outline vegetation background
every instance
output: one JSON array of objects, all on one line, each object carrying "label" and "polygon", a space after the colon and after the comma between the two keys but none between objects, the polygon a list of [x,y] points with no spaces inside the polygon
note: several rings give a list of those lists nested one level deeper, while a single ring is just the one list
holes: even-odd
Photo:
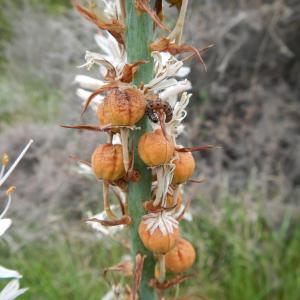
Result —
[{"label": "vegetation background", "polygon": [[[198,155],[197,176],[207,178],[205,184],[188,186],[186,192],[192,199],[193,222],[184,223],[184,234],[197,248],[198,257],[195,269],[197,276],[180,288],[181,299],[240,300],[300,300],[300,221],[299,217],[300,175],[300,3],[296,0],[243,1],[191,0],[185,32],[185,41],[200,48],[210,43],[216,45],[205,54],[208,72],[204,72],[202,66],[192,63],[189,78],[193,85],[193,100],[188,112],[187,130],[181,141],[186,145],[213,144],[221,146],[222,150]],[[80,71],[75,67],[83,62],[85,50],[98,51],[93,39],[95,28],[76,13],[68,0],[0,0],[0,153],[8,152],[13,158],[31,137],[35,143],[7,184],[16,184],[17,190],[10,214],[14,221],[13,226],[0,245],[0,261],[23,274],[22,285],[31,288],[21,299],[101,299],[108,291],[112,282],[125,280],[118,275],[103,277],[103,269],[118,262],[125,253],[117,240],[97,235],[82,222],[88,211],[95,213],[101,210],[100,191],[96,182],[79,174],[74,163],[67,158],[72,154],[88,160],[92,151],[103,137],[95,134],[68,131],[59,127],[61,123],[75,123],[79,121],[80,102],[75,94],[74,77]],[[175,290],[171,290],[169,299],[174,299]],[[92,114],[87,117],[90,123],[94,121]],[[176,9],[168,10],[175,17]],[[173,23],[170,17],[166,22]]]}]

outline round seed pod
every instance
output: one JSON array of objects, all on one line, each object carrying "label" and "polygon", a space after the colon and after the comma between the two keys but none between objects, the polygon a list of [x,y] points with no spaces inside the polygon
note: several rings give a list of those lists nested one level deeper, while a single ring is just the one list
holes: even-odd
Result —
[{"label": "round seed pod", "polygon": [[191,243],[185,239],[179,238],[174,248],[169,251],[165,256],[165,260],[166,270],[175,273],[179,273],[183,272],[187,270],[192,266],[194,262],[196,257],[196,253]]},{"label": "round seed pod", "polygon": [[140,138],[138,146],[138,152],[140,157],[145,164],[149,166],[156,166],[168,163],[171,159],[173,155],[175,147],[173,142],[170,138],[166,139],[160,129],[156,129],[155,131],[149,132],[144,133],[142,137]]},{"label": "round seed pod", "polygon": [[97,113],[100,125],[104,125],[109,124],[119,126],[131,126],[135,124],[144,116],[145,112],[146,104],[142,92],[135,88],[119,89],[116,88],[106,95],[102,103],[98,106]]},{"label": "round seed pod", "polygon": [[103,144],[96,148],[92,155],[91,162],[92,168],[97,178],[107,180],[113,181],[121,178],[125,176],[126,172],[124,167],[123,160],[122,145],[118,144],[112,145],[114,144]]},{"label": "round seed pod", "polygon": [[177,152],[178,156],[179,156],[178,159],[174,160],[175,168],[172,181],[172,184],[180,184],[186,182],[192,175],[194,171],[195,167],[195,161],[191,152]]},{"label": "round seed pod", "polygon": [[159,226],[152,232],[150,232],[147,228],[147,222],[146,224],[144,220],[142,220],[139,226],[139,235],[145,247],[151,251],[158,254],[164,254],[171,250],[176,244],[177,241],[179,237],[179,228],[177,227],[173,228],[171,232],[167,230],[166,234],[162,232],[160,227]]}]

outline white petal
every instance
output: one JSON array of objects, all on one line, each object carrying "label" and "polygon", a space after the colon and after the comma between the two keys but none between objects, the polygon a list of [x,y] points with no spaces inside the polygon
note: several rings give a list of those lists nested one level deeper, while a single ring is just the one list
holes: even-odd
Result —
[{"label": "white petal", "polygon": [[28,290],[28,288],[19,289],[19,280],[16,279],[11,281],[4,287],[0,294],[0,300],[12,300],[16,298]]},{"label": "white petal", "polygon": [[181,77],[185,77],[190,73],[191,69],[192,68],[184,66],[180,68],[176,74],[176,76]]},{"label": "white petal", "polygon": [[74,80],[74,83],[77,83],[81,88],[86,89],[93,90],[93,91],[103,86],[104,82],[100,80],[98,80],[89,76],[83,75],[77,75]]},{"label": "white petal", "polygon": [[2,236],[11,225],[12,222],[11,219],[0,219],[0,237]]},{"label": "white petal", "polygon": [[170,87],[169,87],[162,92],[160,94],[160,99],[164,101],[168,101],[173,108],[179,94],[190,89],[191,89],[191,85],[190,81],[186,80],[182,80],[184,81],[178,81],[177,84]]},{"label": "white petal", "polygon": [[16,278],[18,279],[22,277],[23,276],[19,273],[17,271],[8,269],[2,266],[0,266],[0,278]]}]

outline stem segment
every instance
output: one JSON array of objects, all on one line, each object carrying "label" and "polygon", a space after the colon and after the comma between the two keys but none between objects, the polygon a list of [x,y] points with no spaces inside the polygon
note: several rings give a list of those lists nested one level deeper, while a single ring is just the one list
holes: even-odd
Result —
[{"label": "stem segment", "polygon": [[[151,129],[149,122],[145,116],[137,125],[142,129],[131,132],[131,139],[134,144],[135,154],[135,163],[134,168],[140,172],[141,178],[139,182],[129,184],[128,201],[129,214],[132,218],[131,232],[132,246],[132,258],[134,263],[137,254],[146,255],[143,270],[139,294],[141,300],[151,300],[155,299],[155,290],[148,285],[149,280],[154,277],[154,272],[155,262],[152,253],[145,248],[138,235],[138,228],[141,218],[145,213],[143,207],[143,202],[150,199],[151,191],[151,173],[137,155],[137,147],[140,136]],[[133,63],[139,60],[145,60],[150,62],[139,66],[139,71],[135,74],[134,83],[139,87],[141,83],[149,82],[152,77],[153,71],[153,64],[148,45],[152,42],[153,32],[153,24],[150,18],[147,14],[138,12],[135,8],[134,4],[134,0],[126,0],[126,13],[127,21],[126,44],[126,49],[129,63]]]}]

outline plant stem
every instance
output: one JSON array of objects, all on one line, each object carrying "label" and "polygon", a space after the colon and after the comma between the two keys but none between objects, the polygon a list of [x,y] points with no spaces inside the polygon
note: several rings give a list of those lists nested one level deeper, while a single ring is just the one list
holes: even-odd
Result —
[{"label": "plant stem", "polygon": [[[132,251],[132,260],[135,261],[135,256],[139,253],[146,256],[143,270],[139,295],[141,300],[151,300],[155,299],[155,293],[154,289],[148,286],[149,280],[154,277],[154,273],[155,261],[152,253],[145,248],[138,235],[138,228],[141,218],[145,213],[143,206],[143,202],[150,199],[151,191],[151,174],[143,162],[139,158],[137,152],[137,147],[140,136],[151,129],[149,122],[145,116],[137,125],[141,130],[134,131],[131,135],[131,140],[134,144],[135,156],[135,163],[134,168],[140,172],[141,178],[139,183],[129,183],[128,202],[129,215],[132,217],[133,223],[131,227]],[[138,88],[141,83],[149,82],[152,77],[153,71],[153,63],[148,46],[152,40],[153,34],[153,23],[147,14],[138,12],[135,8],[133,0],[126,0],[127,31],[126,34],[126,48],[129,64],[139,60],[146,60],[150,62],[140,66],[138,71],[134,79],[134,83]]]}]

